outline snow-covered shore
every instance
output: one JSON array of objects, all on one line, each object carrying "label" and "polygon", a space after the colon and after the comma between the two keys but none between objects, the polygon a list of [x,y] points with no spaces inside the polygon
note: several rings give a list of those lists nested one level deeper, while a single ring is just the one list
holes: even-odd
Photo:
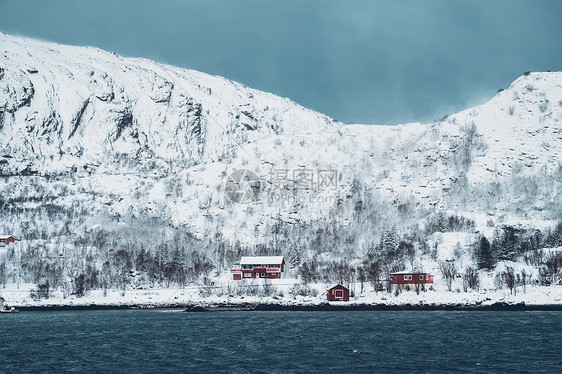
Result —
[{"label": "snow-covered shore", "polygon": [[64,296],[61,291],[55,291],[46,299],[31,298],[31,289],[22,285],[18,291],[14,284],[0,291],[8,304],[21,308],[93,308],[125,308],[216,307],[257,307],[261,310],[275,309],[270,306],[282,307],[289,309],[296,307],[308,307],[321,310],[330,305],[351,307],[351,309],[458,309],[489,308],[493,306],[517,306],[517,310],[522,308],[539,309],[543,308],[562,310],[562,286],[527,286],[525,292],[521,287],[512,295],[508,289],[472,291],[466,292],[461,291],[431,290],[422,291],[418,294],[414,291],[404,291],[400,293],[375,292],[367,287],[362,295],[359,291],[359,284],[355,285],[355,294],[349,301],[327,302],[324,290],[328,288],[326,284],[311,284],[310,288],[318,291],[317,296],[303,296],[290,294],[287,285],[275,287],[278,292],[273,296],[244,296],[216,295],[204,296],[201,287],[170,288],[131,290],[107,290],[106,294],[101,290],[92,291],[82,297],[71,295]]}]

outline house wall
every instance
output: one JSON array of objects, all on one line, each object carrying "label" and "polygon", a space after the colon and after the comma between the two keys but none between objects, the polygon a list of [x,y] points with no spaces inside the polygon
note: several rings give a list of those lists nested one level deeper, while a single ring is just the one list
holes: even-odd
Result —
[{"label": "house wall", "polygon": [[[412,285],[421,284],[428,284],[433,283],[433,278],[430,274],[424,273],[412,273],[408,274],[400,274],[390,275],[394,278],[389,282],[392,284],[408,284]],[[423,275],[423,280],[418,278]]]},{"label": "house wall", "polygon": [[14,243],[15,241],[16,240],[12,237],[9,237],[5,239],[0,239],[0,245],[5,245],[10,243]]},{"label": "house wall", "polygon": [[[258,278],[275,279],[280,279],[281,275],[284,271],[285,262],[283,261],[278,268],[270,268],[257,267],[253,264],[252,269],[245,269],[241,268],[240,270],[234,268],[233,280],[250,279]],[[280,271],[271,272],[272,269],[275,270],[279,269]],[[270,272],[266,271],[269,269]]]},{"label": "house wall", "polygon": [[[339,300],[349,300],[350,296],[350,291],[347,289],[343,287],[333,287],[332,289],[328,290],[327,295],[327,299],[330,300],[334,301]],[[337,297],[340,296],[336,294],[336,291],[342,291],[342,297]]]}]

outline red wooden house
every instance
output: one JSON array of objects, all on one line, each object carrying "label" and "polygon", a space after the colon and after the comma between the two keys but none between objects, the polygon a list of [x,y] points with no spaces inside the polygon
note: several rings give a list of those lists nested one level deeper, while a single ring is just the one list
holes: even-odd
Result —
[{"label": "red wooden house", "polygon": [[338,284],[327,291],[327,299],[331,301],[338,301],[336,300],[348,301],[350,296],[350,292],[348,288],[345,287]]},{"label": "red wooden house", "polygon": [[258,278],[276,279],[280,279],[284,271],[285,261],[283,256],[255,256],[251,257],[243,256],[235,268],[231,270],[234,280]]},{"label": "red wooden house", "polygon": [[389,278],[390,284],[397,285],[413,285],[428,284],[433,283],[433,275],[427,273],[416,271],[412,272],[408,271],[403,271],[401,272],[389,273]]},{"label": "red wooden house", "polygon": [[4,246],[11,243],[15,242],[16,238],[11,235],[0,235],[0,246]]}]

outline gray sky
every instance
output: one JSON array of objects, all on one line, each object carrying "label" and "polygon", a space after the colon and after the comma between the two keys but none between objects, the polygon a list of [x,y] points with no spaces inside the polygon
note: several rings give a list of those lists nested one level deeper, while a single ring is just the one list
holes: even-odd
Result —
[{"label": "gray sky", "polygon": [[[509,0],[501,1],[479,0],[454,1],[448,0],[339,0],[206,0],[202,1],[180,0],[145,1],[141,0],[98,0],[94,1],[54,0],[50,1],[0,0],[0,32],[75,45],[91,45],[127,56],[151,58],[162,62],[224,76],[252,87],[291,98],[302,105],[322,112],[344,122],[390,124],[418,121],[425,122],[483,103],[526,71],[562,70],[562,0]],[[409,61],[401,70],[396,71],[405,61]]]}]

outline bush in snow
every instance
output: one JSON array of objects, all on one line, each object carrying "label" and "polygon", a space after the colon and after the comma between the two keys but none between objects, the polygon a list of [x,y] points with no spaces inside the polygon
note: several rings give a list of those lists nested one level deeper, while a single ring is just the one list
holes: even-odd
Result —
[{"label": "bush in snow", "polygon": [[445,280],[447,287],[448,291],[452,291],[452,284],[454,279],[457,275],[458,273],[455,264],[451,262],[450,262],[443,261],[439,262],[439,268],[442,275]]},{"label": "bush in snow", "polygon": [[478,270],[477,269],[472,267],[468,267],[465,271],[462,278],[463,282],[463,289],[466,293],[467,292],[469,288],[474,290],[478,290],[480,282]]},{"label": "bush in snow", "polygon": [[292,287],[289,292],[293,297],[298,296],[304,296],[304,297],[308,296],[315,297],[319,294],[317,290],[310,287],[308,285],[296,283]]},{"label": "bush in snow", "polygon": [[512,267],[506,267],[506,270],[500,274],[502,277],[506,286],[510,289],[510,294],[516,293],[516,284],[517,286],[516,277],[514,271]]},{"label": "bush in snow", "polygon": [[262,286],[259,293],[259,296],[264,297],[270,297],[274,295],[276,290],[274,286],[272,284],[270,280],[266,279],[264,279]]},{"label": "bush in snow", "polygon": [[539,269],[539,280],[542,285],[547,285],[556,284],[560,282],[560,274],[562,267],[562,252],[555,252],[546,257],[543,264]]}]

